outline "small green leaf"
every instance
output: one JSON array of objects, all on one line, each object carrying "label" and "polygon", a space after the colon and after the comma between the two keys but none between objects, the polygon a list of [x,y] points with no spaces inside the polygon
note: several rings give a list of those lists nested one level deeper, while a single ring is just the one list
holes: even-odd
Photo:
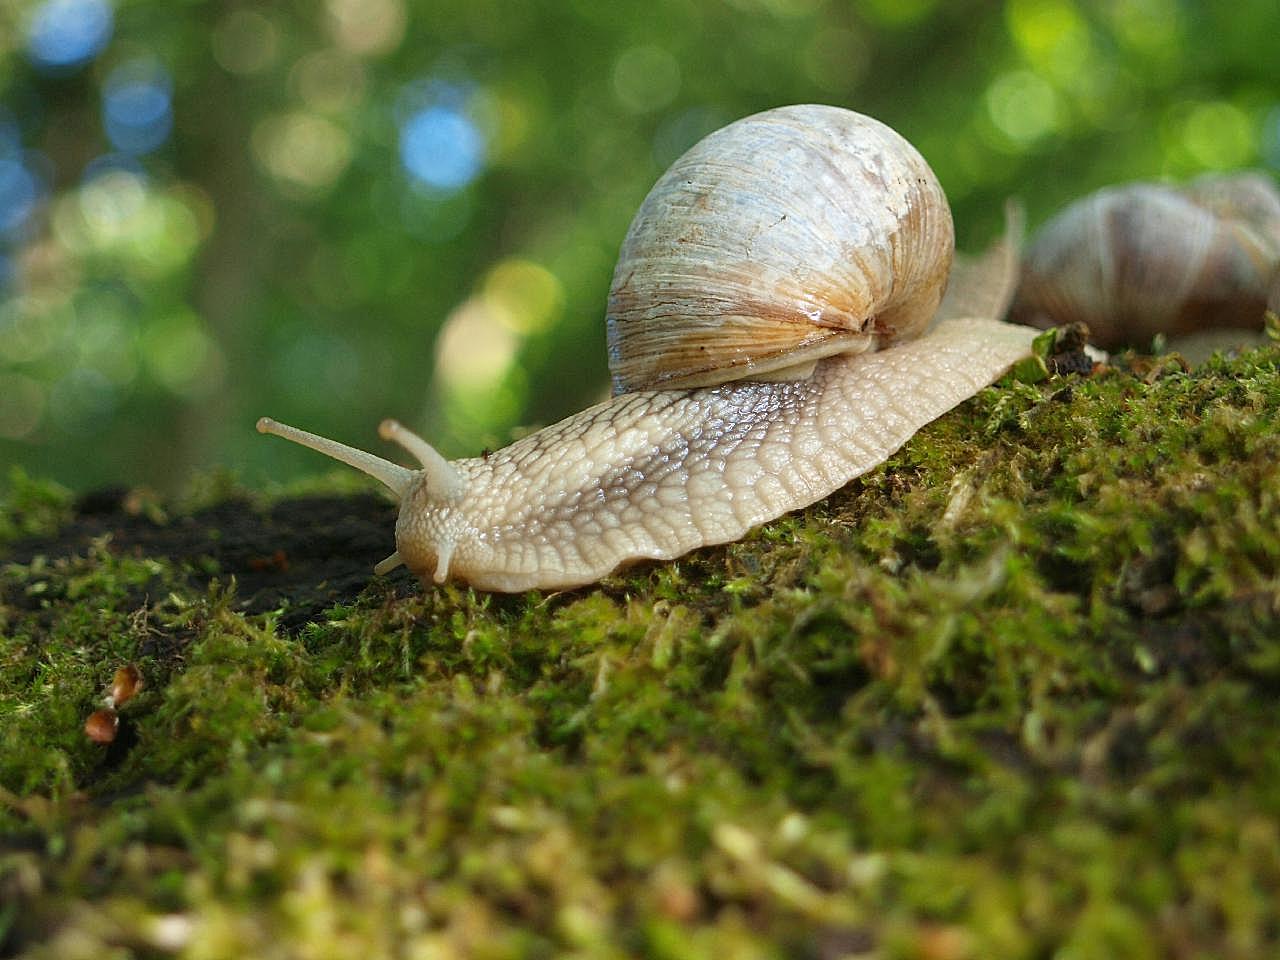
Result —
[{"label": "small green leaf", "polygon": [[1032,353],[1035,358],[1046,359],[1053,354],[1057,344],[1058,328],[1050,328],[1033,339],[1032,346]]},{"label": "small green leaf", "polygon": [[1273,309],[1266,310],[1264,318],[1264,330],[1268,338],[1273,341],[1280,341],[1280,313]]},{"label": "small green leaf", "polygon": [[[1049,374],[1045,359],[1036,352],[1014,364],[1011,370],[1011,375],[1015,381],[1030,384],[1037,383],[1047,378]],[[1042,338],[1038,337],[1033,344],[1033,351]]]}]

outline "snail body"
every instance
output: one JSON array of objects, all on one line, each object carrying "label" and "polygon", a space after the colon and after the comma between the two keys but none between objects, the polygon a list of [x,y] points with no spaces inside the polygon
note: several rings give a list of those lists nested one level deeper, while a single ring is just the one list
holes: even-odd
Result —
[{"label": "snail body", "polygon": [[1029,247],[1023,264],[1021,283],[1010,315],[1015,320],[1047,326],[1082,321],[1089,326],[1094,342],[1103,347],[1146,346],[1158,332],[1173,337],[1197,333],[1209,327],[1259,328],[1270,288],[1280,281],[1280,192],[1269,178],[1259,174],[1208,175],[1181,187],[1154,183],[1137,183],[1103,189],[1072,204],[1047,223]]},{"label": "snail body", "polygon": [[[316,449],[378,478],[401,499],[394,554],[374,569],[382,573],[403,562],[424,581],[455,577],[479,588],[504,591],[581,586],[635,560],[673,558],[697,547],[734,540],[759,523],[809,505],[885,460],[923,426],[987,385],[1028,352],[1036,330],[999,322],[1005,299],[997,295],[986,316],[938,317],[954,249],[950,212],[932,171],[909,143],[878,121],[834,107],[795,106],[747,117],[709,136],[673,165],[644,200],[623,244],[609,300],[609,358],[615,396],[485,457],[448,461],[400,424],[385,420],[379,431],[420,460],[416,471],[263,417],[257,428]],[[952,290],[947,300],[972,305],[984,298]]]}]

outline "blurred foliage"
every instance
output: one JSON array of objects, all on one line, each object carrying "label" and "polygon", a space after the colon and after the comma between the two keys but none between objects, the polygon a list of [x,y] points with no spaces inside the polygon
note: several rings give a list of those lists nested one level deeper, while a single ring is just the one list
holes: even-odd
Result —
[{"label": "blurred foliage", "polygon": [[193,468],[223,464],[255,480],[320,469],[315,456],[256,436],[251,425],[263,413],[369,447],[380,417],[396,414],[456,456],[504,443],[518,425],[550,422],[605,395],[604,306],[615,253],[633,211],[660,171],[701,135],[739,116],[789,102],[840,103],[883,119],[921,147],[952,198],[962,246],[994,233],[1005,195],[1022,194],[1036,222],[1072,197],[1108,182],[1245,166],[1280,170],[1280,8],[1274,0],[1213,4],[1174,0],[960,0],[659,0],[623,5],[581,0],[326,0],[322,4],[158,2],[154,0],[0,0],[0,459],[79,488],[109,482],[178,485]]}]

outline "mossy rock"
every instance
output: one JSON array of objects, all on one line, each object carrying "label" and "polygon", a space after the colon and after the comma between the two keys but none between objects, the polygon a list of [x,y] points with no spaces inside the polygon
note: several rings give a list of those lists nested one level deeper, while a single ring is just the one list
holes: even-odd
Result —
[{"label": "mossy rock", "polygon": [[[921,957],[1262,957],[1275,947],[1280,913],[1280,348],[1271,346],[1188,370],[1176,358],[992,387],[926,429],[887,463],[825,501],[728,544],[567,593],[495,596],[367,574],[390,549],[393,508],[342,479],[274,500],[215,482],[179,505],[120,490],[79,499],[15,473],[0,514],[0,952],[32,957]],[[146,679],[110,744],[92,743],[82,728],[117,668],[131,662]]]}]

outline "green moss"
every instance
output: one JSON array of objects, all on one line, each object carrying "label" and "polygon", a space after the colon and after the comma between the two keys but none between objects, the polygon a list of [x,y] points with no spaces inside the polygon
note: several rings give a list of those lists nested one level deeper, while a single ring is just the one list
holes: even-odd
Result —
[{"label": "green moss", "polygon": [[[1174,362],[995,386],[929,427],[886,464],[824,502],[755,531],[742,542],[623,573],[590,590],[500,598],[450,586],[402,595],[386,580],[288,631],[275,613],[249,615],[231,582],[194,589],[187,564],[98,547],[68,559],[36,559],[0,567],[0,905],[0,935],[31,956],[831,957],[1263,956],[1280,924],[1280,729],[1273,706],[1280,675],[1280,347],[1187,370]],[[0,521],[1,540],[50,531],[70,515],[67,495],[15,476]],[[121,710],[126,737],[107,748],[88,742],[80,727],[122,662],[138,662],[148,686]]]},{"label": "green moss", "polygon": [[14,467],[9,472],[6,484],[0,488],[0,545],[23,537],[50,533],[68,518],[71,499],[69,491],[57,484],[31,478],[20,468]]}]

